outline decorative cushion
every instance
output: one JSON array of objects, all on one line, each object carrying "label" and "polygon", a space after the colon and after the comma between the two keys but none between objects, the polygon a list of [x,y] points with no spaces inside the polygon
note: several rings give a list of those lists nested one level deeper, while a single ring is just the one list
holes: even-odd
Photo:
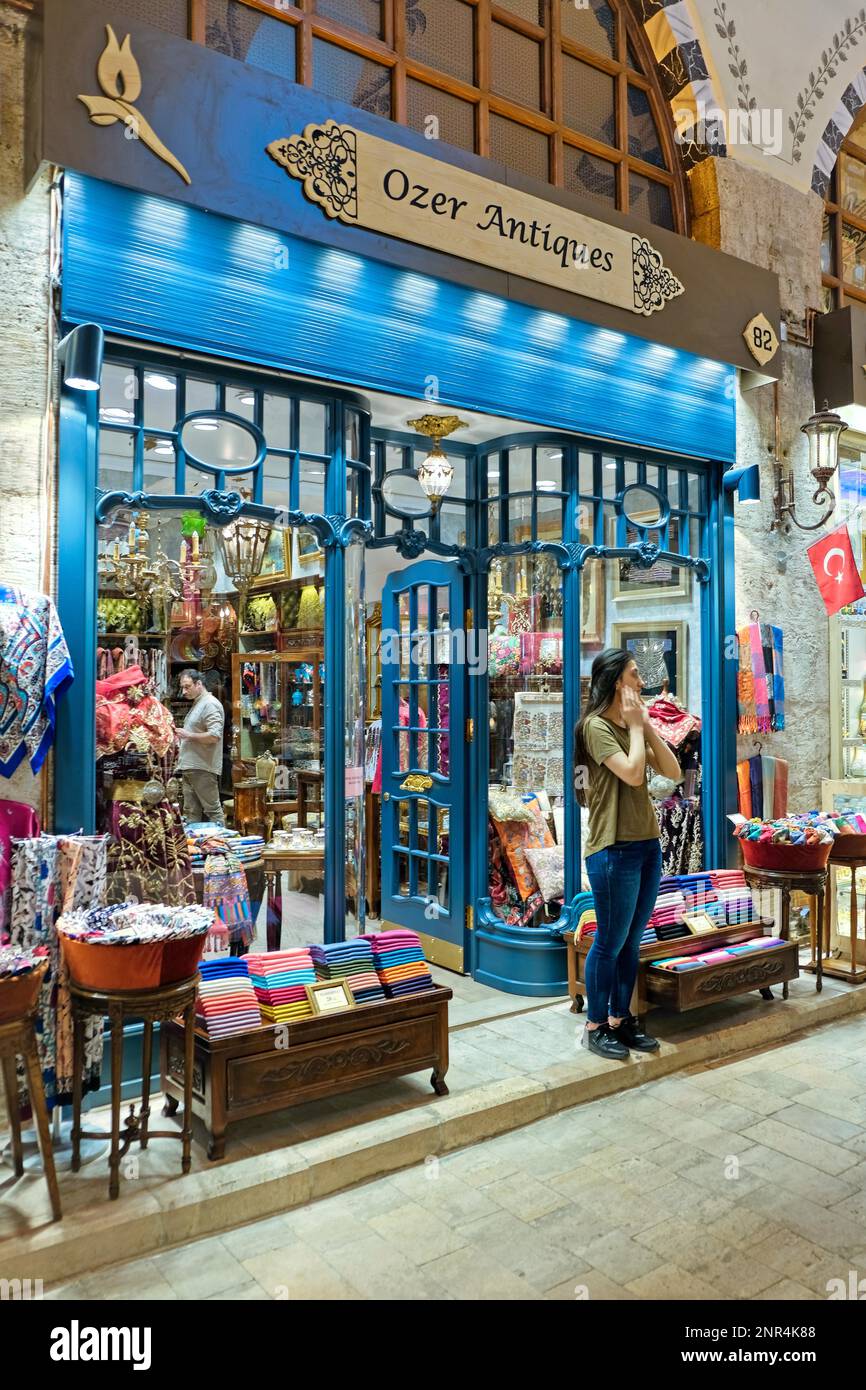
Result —
[{"label": "decorative cushion", "polygon": [[554,841],[535,797],[525,803],[533,813],[533,823],[509,821],[494,823],[520,896],[525,900],[537,889],[536,879],[526,855],[527,848],[553,847]]},{"label": "decorative cushion", "polygon": [[519,674],[520,658],[520,638],[516,635],[512,636],[492,635],[489,640],[488,657],[488,669],[490,678],[493,679],[499,676]]},{"label": "decorative cushion", "polygon": [[489,813],[496,822],[508,822],[512,821],[528,823],[535,823],[535,813],[530,804],[523,801],[514,790],[491,787],[489,791]]},{"label": "decorative cushion", "polygon": [[525,855],[532,869],[545,902],[549,903],[564,896],[564,850],[559,845],[541,848],[525,848]]}]

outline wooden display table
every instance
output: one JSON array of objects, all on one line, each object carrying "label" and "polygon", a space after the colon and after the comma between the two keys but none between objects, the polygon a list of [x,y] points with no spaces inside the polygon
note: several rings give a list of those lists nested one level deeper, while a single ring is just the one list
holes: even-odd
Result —
[{"label": "wooden display table", "polygon": [[[197,973],[185,980],[149,988],[122,990],[88,988],[70,979],[70,992],[73,1027],[73,1063],[72,1172],[80,1169],[80,1140],[104,1136],[81,1129],[82,1075],[84,1056],[84,1023],[91,1016],[108,1016],[111,1035],[111,1142],[109,1161],[109,1198],[118,1198],[120,1161],[134,1141],[144,1150],[151,1138],[179,1139],[182,1144],[181,1168],[184,1175],[189,1172],[192,1117],[190,1086],[179,1089],[184,1105],[182,1131],[153,1131],[149,1130],[151,1062],[154,1023],[166,1024],[181,1015],[183,1022],[171,1022],[182,1054],[191,1060],[197,984],[199,977]],[[138,1117],[131,1103],[122,1137],[120,1129],[124,1023],[131,1018],[144,1020],[142,1067],[142,1096]]]},{"label": "wooden display table", "polygon": [[38,1050],[35,1022],[36,1001],[48,967],[46,962],[25,975],[5,980],[0,991],[0,1035],[0,1064],[5,1090],[8,1120],[11,1133],[13,1169],[16,1178],[24,1173],[19,1094],[17,1075],[17,1057],[23,1058],[31,1108],[38,1138],[54,1221],[61,1220],[61,1204],[54,1160],[50,1127]]},{"label": "wooden display table", "polygon": [[[754,922],[735,926],[720,927],[711,934],[684,937],[666,942],[651,942],[641,945],[638,978],[630,1007],[632,1013],[641,1018],[652,1005],[683,1011],[757,989],[764,998],[772,999],[771,984],[784,984],[783,997],[787,997],[787,982],[799,974],[797,943],[788,943],[703,967],[680,972],[652,969],[652,961],[700,953],[739,943],[763,935],[763,924]],[[584,1006],[586,958],[593,942],[592,934],[575,943],[573,931],[563,934],[567,949],[568,988],[572,1001],[571,1012],[580,1013]]]},{"label": "wooden display table", "polygon": [[[813,936],[817,933],[823,934],[825,894],[828,877],[828,868],[806,871],[765,869],[744,864],[743,871],[749,889],[768,889],[781,892],[781,917],[779,923],[779,935],[787,942],[790,936],[790,896],[792,891],[800,891],[817,901],[812,930]],[[816,992],[822,992],[824,944],[822,939],[816,954],[813,945],[813,958],[816,974]],[[783,990],[783,997],[788,998],[788,986],[786,981]]]},{"label": "wooden display table", "polygon": [[[852,984],[858,984],[866,980],[866,965],[858,965],[857,958],[858,924],[858,906],[856,880],[857,869],[866,868],[866,857],[855,857],[835,858],[832,851],[829,863],[829,878],[823,925],[823,950],[818,952],[817,960],[815,951],[816,932],[813,925],[810,935],[811,947],[811,961],[803,968],[813,973],[821,972]],[[831,948],[833,917],[837,902],[838,890],[836,873],[841,867],[851,871],[851,892],[849,909],[850,961],[826,959],[821,959],[822,954],[829,956]]]},{"label": "wooden display table", "polygon": [[[208,1156],[212,1161],[224,1157],[226,1127],[236,1122],[377,1083],[382,1080],[432,1067],[431,1084],[437,1095],[449,1094],[444,1080],[449,1064],[447,1003],[452,997],[451,989],[438,986],[415,995],[357,1006],[339,1013],[313,1017],[282,1025],[269,1025],[224,1039],[211,1039],[201,1029],[195,1028],[192,1085],[192,1108],[210,1133]],[[161,1067],[167,1114],[175,1113],[186,1077],[183,1028],[173,1021],[161,1029]]]},{"label": "wooden display table", "polygon": [[282,906],[281,875],[283,871],[296,871],[307,867],[324,871],[325,855],[323,850],[304,851],[281,848],[265,848],[264,857],[267,908],[266,915],[266,933],[267,951],[280,950],[282,927]]}]

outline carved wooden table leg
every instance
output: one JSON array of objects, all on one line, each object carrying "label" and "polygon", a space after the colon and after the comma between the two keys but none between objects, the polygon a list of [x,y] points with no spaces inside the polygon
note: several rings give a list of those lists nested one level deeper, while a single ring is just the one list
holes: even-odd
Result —
[{"label": "carved wooden table leg", "polygon": [[816,992],[822,992],[823,984],[824,938],[825,892],[823,887],[818,890],[816,912],[815,933],[818,946],[816,969]]},{"label": "carved wooden table leg", "polygon": [[184,1041],[185,1045],[183,1121],[182,1134],[182,1171],[185,1175],[190,1171],[192,1127],[192,1092],[194,1052],[195,1001],[194,997],[184,1010]]},{"label": "carved wooden table leg", "polygon": [[146,1149],[148,1142],[148,1124],[150,1112],[150,1092],[152,1061],[153,1021],[149,1019],[144,1021],[144,1027],[142,1051],[142,1098],[139,1119],[139,1135],[141,1148]]},{"label": "carved wooden table leg", "polygon": [[[782,885],[780,889],[781,895],[781,938],[786,941],[790,941],[790,888],[786,885]],[[783,984],[783,999],[787,999],[789,995],[789,988],[787,980]]]},{"label": "carved wooden table leg", "polygon": [[62,1213],[46,1104],[41,1070],[38,1057],[36,1038],[31,1026],[31,1044],[26,1055],[26,1065],[32,1110],[37,1129],[44,1171],[48,1187],[54,1221],[60,1220]]},{"label": "carved wooden table leg", "polygon": [[15,1176],[20,1176],[24,1173],[19,1100],[15,1058],[9,1054],[2,1057],[2,1065],[9,1121],[11,1129],[13,1162]]},{"label": "carved wooden table leg", "polygon": [[81,1113],[84,1028],[84,1017],[73,1001],[73,1109],[71,1139],[72,1145],[71,1170],[75,1172],[80,1170]]},{"label": "carved wooden table leg", "polygon": [[109,1164],[110,1175],[109,1188],[109,1199],[116,1199],[119,1195],[119,1146],[121,1092],[122,1080],[123,1033],[123,1010],[118,1007],[110,1010],[111,1046],[111,1144]]}]

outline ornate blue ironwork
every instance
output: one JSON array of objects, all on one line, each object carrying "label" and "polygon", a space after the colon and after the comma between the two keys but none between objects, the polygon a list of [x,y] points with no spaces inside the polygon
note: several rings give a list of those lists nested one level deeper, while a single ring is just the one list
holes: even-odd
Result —
[{"label": "ornate blue ironwork", "polygon": [[648,569],[660,561],[692,570],[701,584],[707,583],[710,576],[710,567],[707,559],[681,555],[673,552],[659,549],[653,542],[638,542],[628,547],[612,547],[594,544],[581,544],[573,547],[576,552],[575,564],[578,569],[582,569],[589,558],[613,559],[627,559],[639,568]]},{"label": "ornate blue ironwork", "polygon": [[200,494],[150,494],[143,491],[102,491],[97,488],[96,521],[103,524],[117,509],[156,511],[183,510],[200,510],[213,525],[221,527],[230,523],[241,514],[277,523],[280,517],[279,510],[262,504],[249,502],[234,490],[228,492],[210,489]]}]

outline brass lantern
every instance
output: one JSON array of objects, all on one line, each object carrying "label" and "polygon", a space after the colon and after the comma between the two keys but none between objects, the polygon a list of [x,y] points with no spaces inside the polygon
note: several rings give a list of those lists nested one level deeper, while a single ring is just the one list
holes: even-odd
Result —
[{"label": "brass lantern", "polygon": [[416,472],[421,489],[430,501],[433,512],[437,511],[451,484],[454,468],[441,447],[441,439],[459,428],[466,428],[468,424],[455,415],[445,416],[426,415],[407,422],[409,426],[433,439],[433,448],[417,468]]},{"label": "brass lantern", "polygon": [[240,595],[240,612],[244,609],[248,592],[253,582],[260,574],[273,529],[272,522],[259,518],[241,515],[232,522],[219,530],[219,540],[226,574],[231,578]]}]

